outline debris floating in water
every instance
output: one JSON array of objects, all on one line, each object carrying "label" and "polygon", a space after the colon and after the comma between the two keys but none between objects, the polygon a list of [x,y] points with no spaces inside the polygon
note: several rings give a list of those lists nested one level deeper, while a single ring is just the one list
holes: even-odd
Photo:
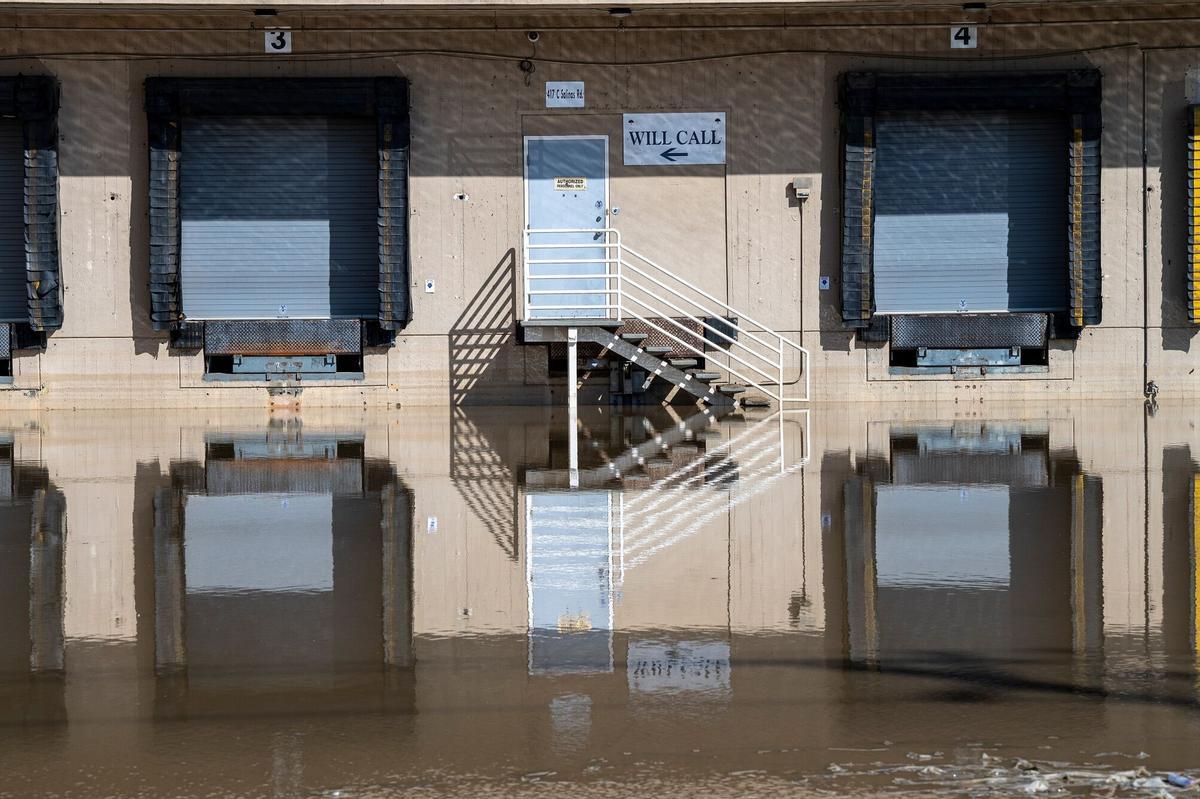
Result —
[{"label": "debris floating in water", "polygon": [[[936,765],[929,762],[943,753],[924,754],[911,752],[906,755],[912,764],[851,763],[829,764],[826,775],[812,780],[814,787],[822,781],[838,783],[837,790],[845,793],[847,782],[860,777],[874,781],[889,777],[893,785],[918,790],[924,795],[936,796],[941,793],[958,796],[968,791],[972,796],[995,797],[1019,795],[1080,797],[1101,794],[1107,797],[1147,799],[1183,799],[1200,789],[1200,782],[1180,772],[1154,773],[1142,765],[1134,769],[1122,769],[1095,763],[1079,766],[1064,762],[1019,758],[1003,759],[993,754],[983,757],[978,754],[956,754],[957,763]],[[1170,789],[1188,792],[1184,794],[1171,794]]]}]

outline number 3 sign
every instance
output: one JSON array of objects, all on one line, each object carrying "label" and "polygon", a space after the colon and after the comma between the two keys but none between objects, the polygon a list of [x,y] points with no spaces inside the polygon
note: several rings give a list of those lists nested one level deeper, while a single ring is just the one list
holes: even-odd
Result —
[{"label": "number 3 sign", "polygon": [[287,54],[292,52],[292,34],[290,30],[286,29],[268,29],[264,32],[265,52],[277,54]]}]

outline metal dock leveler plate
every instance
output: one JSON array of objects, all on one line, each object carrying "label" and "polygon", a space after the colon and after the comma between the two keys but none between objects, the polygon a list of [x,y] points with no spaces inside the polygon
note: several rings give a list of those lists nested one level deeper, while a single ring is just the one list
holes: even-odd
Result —
[{"label": "metal dock leveler plate", "polygon": [[625,165],[656,166],[714,164],[724,164],[726,159],[726,129],[724,112],[698,113],[625,114],[623,120],[623,149]]},{"label": "metal dock leveler plate", "polygon": [[[307,377],[330,378],[361,377],[362,322],[358,320],[261,320],[205,323],[205,355],[209,360],[209,374],[214,379],[246,380],[299,379]],[[354,366],[350,368],[339,367],[339,355],[353,358]],[[224,358],[224,368],[217,368],[217,362]]]},{"label": "metal dock leveler plate", "polygon": [[362,323],[358,320],[264,320],[252,322],[208,322],[205,326],[205,352],[209,355],[297,355],[358,354],[361,350]]},{"label": "metal dock leveler plate", "polygon": [[13,343],[13,325],[0,323],[0,385],[11,385],[13,381],[12,347]]},{"label": "metal dock leveler plate", "polygon": [[976,315],[946,315],[894,316],[891,321],[891,344],[893,348],[1003,348],[1014,347],[1041,348],[1047,345],[1048,320],[1046,314],[980,314]]},{"label": "metal dock leveler plate", "polygon": [[915,351],[915,359],[909,363],[917,367],[1005,367],[1010,370],[1028,365],[1022,350],[1044,351],[1048,341],[1049,319],[1047,314],[1021,313],[1017,314],[924,315],[918,316],[903,315],[891,317],[891,345],[894,360],[903,351]]}]

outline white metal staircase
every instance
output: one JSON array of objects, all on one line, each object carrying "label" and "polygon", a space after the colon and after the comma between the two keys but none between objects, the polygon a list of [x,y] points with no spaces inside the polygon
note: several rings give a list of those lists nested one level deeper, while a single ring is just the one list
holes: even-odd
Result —
[{"label": "white metal staircase", "polygon": [[[719,406],[750,401],[749,388],[779,408],[808,401],[810,394],[810,356],[806,349],[623,244],[620,232],[611,228],[534,228],[524,231],[524,288],[522,324],[526,343],[568,343],[568,378],[573,404],[577,381],[577,343],[591,342],[646,371],[646,385],[658,378],[701,401]],[[644,344],[646,334],[621,334],[620,327],[633,320],[660,340],[668,341],[670,350],[693,357],[671,358]]]}]

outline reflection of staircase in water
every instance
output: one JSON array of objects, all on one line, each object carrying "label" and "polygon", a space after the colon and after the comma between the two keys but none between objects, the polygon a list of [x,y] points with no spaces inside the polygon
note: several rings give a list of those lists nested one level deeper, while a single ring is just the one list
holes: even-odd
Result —
[{"label": "reflection of staircase in water", "polygon": [[[753,422],[724,441],[708,447],[696,468],[678,469],[658,479],[645,489],[623,495],[620,504],[621,525],[621,570],[634,568],[664,549],[672,546],[696,533],[710,520],[765,492],[778,480],[801,469],[808,461],[809,432],[807,411],[792,412],[778,411],[765,418]],[[805,426],[799,458],[789,463],[785,445],[785,424],[789,415],[802,415]]]},{"label": "reflection of staircase in water", "polygon": [[[718,420],[706,409],[610,459],[602,466],[579,471],[579,486],[584,490],[610,489],[612,509],[596,520],[577,519],[577,524],[600,523],[611,532],[613,567],[619,585],[625,571],[640,565],[658,553],[696,534],[708,522],[769,489],[776,481],[801,469],[807,462],[810,437],[808,411],[777,412],[760,419],[747,421],[747,426],[722,439],[718,431],[707,429]],[[541,514],[552,514],[569,483],[569,470],[532,470],[526,474],[525,489]],[[803,424],[801,451],[794,460],[785,449],[785,424]],[[736,416],[722,419],[725,423],[738,421]],[[536,524],[537,515],[530,516],[529,524]]]},{"label": "reflection of staircase in water", "polygon": [[[684,420],[668,408],[667,412],[674,416],[674,423],[660,432],[646,416],[634,417],[645,439],[614,456],[608,455],[607,448],[613,444],[596,435],[586,426],[581,426],[580,435],[584,446],[590,445],[591,454],[603,461],[601,465],[579,471],[578,484],[581,488],[613,487],[614,482],[626,488],[645,488],[656,478],[695,464],[704,444],[704,433],[719,417],[706,407]],[[565,489],[570,487],[570,471],[559,469],[539,469],[526,472],[524,484],[527,488]]]},{"label": "reflection of staircase in water", "polygon": [[482,431],[461,409],[456,407],[452,410],[451,451],[450,467],[452,483],[471,511],[511,560],[518,562],[516,481],[512,471]]}]

